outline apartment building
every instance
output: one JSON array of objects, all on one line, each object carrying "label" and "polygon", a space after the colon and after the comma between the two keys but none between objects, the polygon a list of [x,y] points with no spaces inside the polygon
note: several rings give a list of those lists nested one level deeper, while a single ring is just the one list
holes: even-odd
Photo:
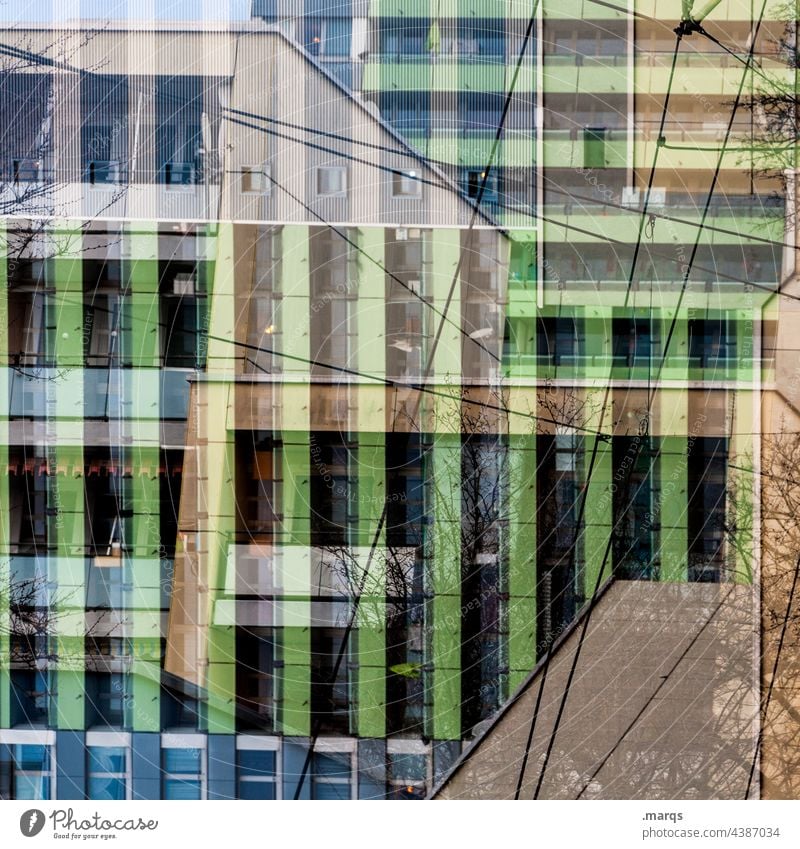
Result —
[{"label": "apartment building", "polygon": [[[683,89],[662,133],[655,132],[669,73],[671,10],[642,9],[646,22],[600,4],[544,5],[531,25],[526,3],[442,2],[283,5],[254,2],[254,21],[233,25],[33,26],[7,33],[0,93],[3,121],[6,384],[3,552],[10,627],[0,635],[0,795],[13,798],[424,798],[497,716],[611,576],[643,593],[679,585],[672,605],[711,603],[706,583],[736,587],[741,630],[754,622],[755,539],[727,534],[742,506],[730,498],[732,461],[758,451],[761,310],[778,278],[777,208],[756,168],[742,169],[740,123],[728,142],[725,123],[744,68],[688,35],[672,85]],[[746,750],[754,732],[755,661],[745,654],[739,738]],[[745,55],[752,19],[732,4],[722,33]],[[703,212],[720,145],[726,145],[709,214]],[[702,710],[715,711],[714,687]]]}]

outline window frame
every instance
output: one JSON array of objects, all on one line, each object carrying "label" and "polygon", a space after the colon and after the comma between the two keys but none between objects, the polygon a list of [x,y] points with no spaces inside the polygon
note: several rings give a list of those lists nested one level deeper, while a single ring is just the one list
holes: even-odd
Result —
[{"label": "window frame", "polygon": [[[162,735],[160,758],[160,777],[161,799],[168,800],[166,786],[168,781],[199,781],[199,801],[206,800],[208,795],[207,751],[205,744],[205,738],[198,740],[199,735],[185,734]],[[199,755],[199,771],[194,773],[185,772],[168,772],[166,766],[166,753],[171,750],[188,750],[198,751]]]},{"label": "window frame", "polygon": [[[130,747],[127,743],[116,741],[104,741],[96,740],[92,742],[90,738],[93,732],[87,732],[86,749],[86,787],[87,799],[96,799],[90,793],[90,783],[92,778],[109,778],[120,779],[124,781],[125,794],[124,799],[128,800],[132,799],[132,760]],[[92,749],[121,749],[125,760],[123,772],[100,772],[91,770]],[[117,800],[99,800],[103,801],[119,801]]]},{"label": "window frame", "polygon": [[[349,185],[347,166],[331,165],[316,166],[315,173],[315,194],[317,198],[342,198],[347,197]],[[332,191],[321,191],[321,180],[324,173],[329,174],[333,172],[339,173],[342,179],[342,188]]]},{"label": "window frame", "polygon": [[[405,169],[398,171],[394,171],[392,175],[392,197],[395,199],[405,199],[418,200],[422,198],[422,177],[420,173],[417,169]],[[412,187],[414,191],[402,191],[403,185]]]},{"label": "window frame", "polygon": [[[241,193],[248,195],[255,195],[264,197],[268,197],[272,195],[271,166],[268,162],[259,164],[243,164],[240,171],[241,177]],[[256,177],[262,182],[261,187],[253,187],[252,178]]]},{"label": "window frame", "polygon": [[[240,790],[242,784],[272,784],[274,788],[274,800],[280,802],[283,798],[280,762],[281,751],[280,742],[277,738],[248,737],[244,735],[237,735],[236,746],[236,799],[243,799]],[[274,771],[272,775],[243,775],[240,760],[241,752],[257,752],[271,752],[274,757]]]}]

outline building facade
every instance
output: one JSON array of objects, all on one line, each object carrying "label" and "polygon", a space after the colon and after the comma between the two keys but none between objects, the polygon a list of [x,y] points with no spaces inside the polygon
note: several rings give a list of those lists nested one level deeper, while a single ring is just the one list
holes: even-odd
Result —
[{"label": "building facade", "polygon": [[[677,10],[643,7],[644,21],[601,4],[531,8],[516,2],[430,2],[285,5],[254,3],[253,21],[234,26],[35,26],[10,33],[0,88],[3,115],[4,387],[2,575],[8,626],[0,631],[0,795],[7,798],[425,798],[607,580],[752,585],[757,576],[756,516],[731,494],[757,474],[763,311],[779,277],[781,213],[755,163],[742,167],[746,122],[725,123],[746,69],[689,35],[669,81]],[[746,58],[752,13],[732,3],[721,18],[726,36]],[[672,106],[662,126],[659,115],[669,86]]]}]

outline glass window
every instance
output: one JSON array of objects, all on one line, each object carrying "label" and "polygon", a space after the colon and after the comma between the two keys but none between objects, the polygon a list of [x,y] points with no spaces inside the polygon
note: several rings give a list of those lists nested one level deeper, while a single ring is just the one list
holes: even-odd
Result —
[{"label": "glass window", "polygon": [[584,167],[589,168],[605,168],[607,156],[606,145],[606,129],[601,127],[588,128],[583,131],[584,163]]},{"label": "glass window", "polygon": [[166,778],[164,784],[164,798],[168,800],[201,800],[201,783],[199,779],[176,779]]},{"label": "glass window", "polygon": [[390,753],[388,757],[388,770],[389,796],[394,799],[423,800],[426,795],[428,757],[424,754]]},{"label": "glass window", "polygon": [[427,18],[387,18],[380,18],[380,51],[384,56],[395,57],[421,57],[426,54],[429,48],[429,35],[431,35],[431,21]]},{"label": "glass window", "polygon": [[198,800],[202,798],[203,780],[202,782],[203,750],[196,748],[167,748],[162,751],[163,773],[163,798],[170,800]]},{"label": "glass window", "polygon": [[111,801],[126,800],[127,774],[127,749],[123,747],[89,747],[87,752],[88,782],[88,795],[90,799]]},{"label": "glass window", "polygon": [[48,103],[51,97],[53,75],[45,73],[16,73],[5,69],[0,84],[0,141],[4,155],[0,166],[3,172],[2,179],[20,183],[40,180],[42,176],[42,156],[48,154],[52,147],[51,118],[48,113]]},{"label": "glass window", "polygon": [[486,170],[476,169],[469,169],[462,173],[462,189],[469,198],[477,200],[479,196],[482,202],[497,202],[498,197],[497,192],[497,171],[492,171],[487,174]]},{"label": "glass window", "polygon": [[385,120],[402,133],[427,135],[430,129],[431,119],[431,96],[429,91],[396,91],[382,92],[379,96],[379,106],[381,114]]},{"label": "glass window", "polygon": [[504,107],[505,95],[501,93],[477,92],[459,92],[458,99],[458,118],[462,132],[496,133]]},{"label": "glass window", "polygon": [[422,184],[419,172],[412,170],[394,173],[393,178],[393,196],[398,197],[421,197]]},{"label": "glass window", "polygon": [[735,357],[736,349],[735,323],[722,316],[722,318],[691,319],[688,323],[690,365],[698,365],[703,368],[713,368],[718,365],[723,366]]},{"label": "glass window", "polygon": [[238,766],[238,798],[248,800],[273,800],[277,799],[276,752],[264,750],[250,750],[242,749],[237,752]]},{"label": "glass window", "polygon": [[580,324],[576,319],[560,317],[544,317],[540,316],[537,320],[536,344],[537,356],[542,364],[563,365],[575,364],[576,358],[581,355],[582,343],[582,336]]},{"label": "glass window", "polygon": [[352,22],[351,18],[314,18],[308,17],[304,20],[303,29],[303,40],[305,48],[314,56],[330,56],[344,57],[349,56],[351,38]]},{"label": "glass window", "polygon": [[634,366],[644,367],[649,364],[651,356],[655,357],[660,345],[658,322],[650,319],[616,318],[613,321],[613,353],[615,365]]},{"label": "glass window", "polygon": [[127,158],[128,138],[128,80],[125,76],[89,74],[81,78],[81,140],[84,181],[94,185],[119,183],[121,177],[121,167]]},{"label": "glass window", "polygon": [[689,494],[687,511],[689,563],[688,580],[702,582],[718,582],[722,579],[725,566],[725,548],[728,442],[727,438],[705,437],[696,437],[688,444],[687,459],[687,490]]},{"label": "glass window", "polygon": [[[102,671],[87,671],[85,677],[86,704],[85,709],[87,727],[93,726],[118,728],[126,726],[126,708],[129,698],[128,691],[129,683],[127,675],[123,673],[110,673]],[[89,655],[93,664],[102,669],[104,663],[95,655]],[[100,647],[94,645],[95,651]]]},{"label": "glass window", "polygon": [[199,153],[202,146],[203,78],[183,75],[172,77],[159,77],[156,83],[156,148],[160,182],[170,186],[181,186],[200,182]]},{"label": "glass window", "polygon": [[313,760],[312,798],[316,800],[346,800],[352,798],[351,783],[351,753],[315,753]]},{"label": "glass window", "polygon": [[15,745],[13,752],[13,798],[21,800],[48,800],[51,795],[52,763],[50,747],[42,745]]},{"label": "glass window", "polygon": [[658,553],[656,545],[656,530],[654,518],[658,513],[657,506],[658,500],[657,452],[650,438],[644,439],[616,436],[612,445],[612,464],[616,485],[613,495],[613,558],[615,574],[624,580],[650,580],[658,577]]},{"label": "glass window", "polygon": [[504,53],[504,22],[502,18],[482,19],[460,23],[458,30],[458,41],[459,55],[477,59],[491,57],[502,57]]},{"label": "glass window", "polygon": [[347,190],[347,170],[343,167],[333,167],[327,166],[317,168],[317,193],[321,196],[337,196],[345,194]]},{"label": "glass window", "polygon": [[242,192],[251,193],[269,194],[271,190],[270,169],[269,165],[257,165],[255,166],[242,166]]},{"label": "glass window", "polygon": [[172,773],[196,773],[200,771],[201,750],[193,748],[170,748],[164,750],[164,767],[167,772]]}]

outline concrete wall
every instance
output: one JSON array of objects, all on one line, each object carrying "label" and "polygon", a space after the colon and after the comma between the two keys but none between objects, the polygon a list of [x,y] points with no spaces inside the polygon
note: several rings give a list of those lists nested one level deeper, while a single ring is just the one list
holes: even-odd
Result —
[{"label": "concrete wall", "polygon": [[[608,587],[593,610],[538,799],[614,798],[744,798],[757,737],[756,622],[753,587],[728,584],[617,582]],[[432,793],[435,799],[514,799],[544,671],[541,662],[514,698]],[[532,799],[586,618],[584,614],[557,647],[547,673],[519,798]]]}]

